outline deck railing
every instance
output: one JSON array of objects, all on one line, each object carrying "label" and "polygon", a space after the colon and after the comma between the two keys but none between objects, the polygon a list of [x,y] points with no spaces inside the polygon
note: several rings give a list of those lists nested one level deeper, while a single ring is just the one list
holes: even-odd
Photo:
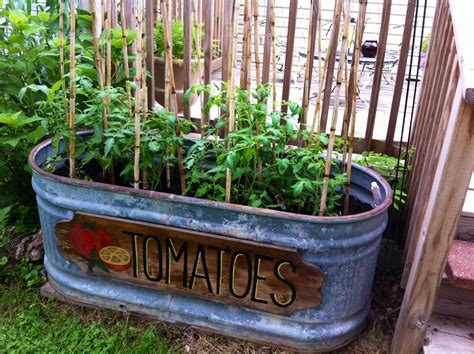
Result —
[{"label": "deck railing", "polygon": [[[400,148],[399,137],[395,135],[406,75],[407,60],[413,47],[412,38],[416,0],[407,0],[404,28],[400,50],[397,56],[399,62],[392,100],[389,123],[384,133],[386,141],[374,139],[374,126],[376,118],[381,87],[380,83],[384,73],[384,60],[386,55],[387,37],[393,29],[389,26],[392,10],[397,5],[397,16],[399,16],[400,3],[385,0],[379,4],[381,8],[377,56],[373,70],[370,100],[366,102],[368,106],[368,119],[365,135],[355,140],[354,152],[370,150],[387,153],[396,156]],[[222,59],[222,80],[227,81],[228,50],[230,38],[226,29],[232,10],[232,1],[215,0],[171,0],[171,8],[178,19],[183,19],[185,30],[193,27],[192,17],[188,12],[193,11],[204,24],[203,48],[210,48],[218,42]],[[295,48],[295,38],[300,34],[294,32],[303,20],[309,29],[308,9],[302,9],[298,0],[292,0],[285,6],[289,6],[286,19],[287,33],[286,38],[282,39],[285,43],[285,51],[281,58],[283,76],[282,91],[277,100],[285,100],[289,99],[295,72],[294,53],[302,48]],[[272,1],[277,8],[280,2],[273,0],[248,0],[249,6],[258,6],[259,12],[257,21],[261,24],[265,23],[265,30],[260,29],[263,46],[251,46],[263,51],[259,53],[261,64],[259,78],[261,82],[272,82],[273,73],[272,60],[272,38],[270,5]],[[315,63],[314,57],[317,52],[318,35],[316,30],[318,18],[321,14],[321,0],[311,0],[310,6],[313,10],[312,23],[312,35],[306,32],[310,56],[304,60],[311,69]],[[336,85],[332,80],[337,70],[337,64],[327,76],[331,79],[326,83],[322,98],[322,115],[320,125],[322,131],[326,131],[330,103],[334,94],[331,89]],[[211,83],[211,50],[206,50],[204,57],[204,83]],[[311,90],[312,78],[318,75],[316,71],[309,69],[310,79],[305,81],[301,101],[304,107],[305,96]],[[184,116],[196,120],[202,119],[197,116],[191,117],[190,107],[184,107]],[[184,64],[187,71],[191,70],[190,58],[185,57]],[[357,6],[352,6],[351,15],[357,18]],[[279,14],[279,25],[285,22],[284,15]],[[239,25],[242,29],[244,17],[240,16]],[[190,82],[186,79],[184,90],[190,87]],[[241,15],[242,15],[244,1],[241,1]],[[148,67],[153,77],[153,67]],[[210,117],[202,117],[206,123]],[[312,119],[312,109],[308,118]],[[343,34],[339,31],[339,38]],[[254,25],[252,19],[250,26]],[[312,92],[317,90],[314,86]],[[189,6],[190,1],[194,6]]]},{"label": "deck railing", "polygon": [[474,28],[471,15],[474,10],[474,2],[466,0],[439,0],[430,45],[413,135],[413,144],[416,149],[413,159],[413,165],[410,172],[406,223],[408,230],[408,238],[403,283],[406,287],[405,297],[401,309],[392,348],[393,353],[419,353],[437,296],[438,289],[441,281],[474,166],[474,48],[472,44],[472,35]]}]

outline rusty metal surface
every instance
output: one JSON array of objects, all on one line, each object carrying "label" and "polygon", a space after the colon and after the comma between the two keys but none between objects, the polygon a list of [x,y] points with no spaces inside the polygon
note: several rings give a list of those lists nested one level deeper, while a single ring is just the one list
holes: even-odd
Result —
[{"label": "rusty metal surface", "polygon": [[[150,315],[168,322],[184,323],[233,336],[297,349],[320,350],[339,346],[354,337],[362,328],[370,309],[371,291],[382,233],[387,223],[387,209],[393,197],[388,183],[375,173],[358,166],[354,166],[350,192],[362,201],[371,202],[370,183],[378,183],[384,202],[369,212],[356,215],[337,217],[317,217],[215,202],[200,199],[77,180],[51,175],[38,167],[53,153],[51,144],[47,141],[33,150],[29,159],[33,172],[32,184],[36,192],[46,251],[45,265],[50,279],[60,293],[68,298],[96,305]],[[69,262],[58,253],[54,228],[59,221],[71,220],[75,211],[118,217],[195,230],[298,249],[302,259],[323,269],[325,282],[322,292],[322,302],[319,307],[296,311],[290,316],[281,316],[171,293],[160,290],[153,290],[101,278],[86,276],[73,264]]]}]

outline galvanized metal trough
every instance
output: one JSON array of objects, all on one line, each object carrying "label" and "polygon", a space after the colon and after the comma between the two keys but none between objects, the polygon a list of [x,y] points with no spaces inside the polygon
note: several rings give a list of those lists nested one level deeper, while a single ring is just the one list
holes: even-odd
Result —
[{"label": "galvanized metal trough", "polygon": [[[371,183],[376,182],[380,189],[383,202],[372,210],[356,215],[336,217],[318,217],[209,201],[200,199],[66,178],[46,172],[42,166],[53,153],[52,141],[47,141],[34,148],[28,160],[33,171],[32,185],[36,193],[45,246],[45,264],[50,284],[58,294],[70,301],[150,316],[167,322],[184,324],[247,340],[300,350],[328,350],[342,346],[354,339],[363,328],[371,306],[371,292],[382,233],[387,225],[387,210],[392,198],[391,188],[385,180],[371,170],[354,165],[350,193],[365,203],[372,203]],[[228,302],[215,301],[213,297],[196,296],[166,288],[151,288],[105,275],[101,276],[83,269],[61,252],[59,239],[56,230],[57,224],[74,218],[76,213],[82,213],[165,226],[194,233],[197,240],[205,233],[222,236],[226,240],[244,241],[249,244],[294,249],[306,264],[319,267],[324,277],[319,305],[282,314],[268,312],[257,307],[240,306],[238,301]],[[312,284],[304,284],[310,288]]]}]

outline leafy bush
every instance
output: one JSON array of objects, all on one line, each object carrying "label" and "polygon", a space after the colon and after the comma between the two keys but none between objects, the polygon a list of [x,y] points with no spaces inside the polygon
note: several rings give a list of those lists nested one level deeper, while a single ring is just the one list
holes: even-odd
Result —
[{"label": "leafy bush", "polygon": [[37,214],[34,208],[35,203],[34,194],[30,185],[30,172],[27,162],[28,153],[36,143],[50,133],[50,123],[38,116],[36,102],[47,98],[51,87],[59,78],[58,48],[55,43],[54,39],[58,24],[58,16],[40,10],[37,15],[29,15],[20,8],[15,8],[10,5],[0,11],[0,85],[2,89],[0,99],[0,223],[4,234],[6,225],[14,224],[18,233],[29,233],[37,226]]},{"label": "leafy bush", "polygon": [[[16,233],[21,234],[31,233],[38,225],[35,197],[31,185],[31,172],[27,162],[28,154],[38,142],[48,136],[71,136],[67,126],[67,114],[64,107],[64,101],[68,94],[68,85],[65,93],[61,87],[59,52],[59,24],[58,3],[48,0],[45,7],[37,5],[37,14],[31,14],[31,1],[24,3],[11,2],[0,11],[0,97],[0,238],[5,242],[11,230],[8,226],[13,225]],[[81,31],[78,36],[77,48],[76,80],[79,87],[77,94],[77,105],[79,109],[92,109],[88,104],[91,88],[98,88],[91,31],[91,15],[86,11],[78,10],[78,24]],[[122,35],[121,27],[112,29],[112,59],[115,69],[112,78],[120,88],[125,86],[123,70]],[[136,36],[135,32],[127,30],[127,41],[130,46]],[[68,35],[68,15],[64,19],[65,39]],[[68,43],[65,42],[65,58],[68,58]],[[68,70],[68,62],[64,69]],[[132,68],[131,75],[135,75]],[[93,127],[100,127],[99,123]]]},{"label": "leafy bush", "polygon": [[[184,60],[184,22],[181,20],[177,20],[173,21],[172,30],[172,47],[173,59]],[[164,40],[163,23],[160,19],[156,23],[154,31],[155,45],[155,55],[158,57],[164,57],[165,53],[164,48]],[[203,57],[203,53],[202,48],[199,54],[197,48],[197,32],[195,27],[193,25],[192,32],[192,58]],[[200,37],[201,42],[204,37],[204,32],[202,29],[202,24],[199,25],[200,31]]]}]

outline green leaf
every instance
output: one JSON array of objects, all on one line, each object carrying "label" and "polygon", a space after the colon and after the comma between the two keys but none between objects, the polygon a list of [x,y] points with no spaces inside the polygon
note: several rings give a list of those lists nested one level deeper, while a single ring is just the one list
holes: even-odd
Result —
[{"label": "green leaf", "polygon": [[262,201],[254,194],[253,194],[249,196],[250,205],[253,207],[260,207],[262,205]]},{"label": "green leaf", "polygon": [[19,25],[27,22],[28,20],[28,16],[21,10],[10,10],[9,12],[9,16],[8,16],[10,21],[14,27],[18,27]]},{"label": "green leaf", "polygon": [[202,184],[197,190],[195,194],[195,197],[202,197],[206,195],[210,188],[210,185],[208,184]]},{"label": "green leaf", "polygon": [[0,113],[0,123],[2,123],[8,125],[16,125],[19,117],[22,113],[20,110],[19,112],[11,113]]},{"label": "green leaf", "polygon": [[285,174],[285,173],[287,170],[290,163],[290,161],[289,160],[285,158],[286,159],[278,159],[277,162],[278,171],[280,174],[281,175]]},{"label": "green leaf", "polygon": [[236,153],[235,155],[235,151],[229,151],[231,152],[227,155],[226,162],[227,166],[231,169],[235,168],[234,167],[234,160]]},{"label": "green leaf", "polygon": [[150,141],[152,142],[149,142],[148,146],[150,150],[150,151],[157,152],[161,150],[161,145],[155,141]]},{"label": "green leaf", "polygon": [[13,148],[15,148],[18,144],[22,137],[11,137],[13,138],[9,138],[0,140],[0,144],[3,145],[9,145]]},{"label": "green leaf", "polygon": [[1,208],[0,211],[0,226],[2,226],[3,227],[6,223],[7,222],[10,215],[10,212],[12,208],[12,206],[8,206],[4,208]]},{"label": "green leaf", "polygon": [[189,105],[190,96],[192,93],[192,88],[190,88],[184,93],[183,98],[185,104]]},{"label": "green leaf", "polygon": [[302,181],[300,181],[298,182],[292,186],[292,188],[294,192],[294,196],[297,197],[302,193],[304,186],[304,182]]},{"label": "green leaf", "polygon": [[5,256],[3,256],[0,260],[0,266],[3,266],[7,264],[8,262],[8,258]]},{"label": "green leaf", "polygon": [[32,143],[36,143],[45,136],[48,132],[48,131],[44,126],[40,125],[33,131],[31,132],[27,135],[27,140]]},{"label": "green leaf", "polygon": [[106,140],[104,150],[104,156],[108,156],[115,142],[115,139],[111,138],[110,138]]}]

